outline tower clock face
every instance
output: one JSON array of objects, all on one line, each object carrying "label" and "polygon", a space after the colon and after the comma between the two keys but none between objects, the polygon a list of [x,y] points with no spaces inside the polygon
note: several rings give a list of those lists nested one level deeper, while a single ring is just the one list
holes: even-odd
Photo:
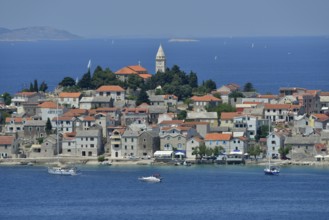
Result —
[{"label": "tower clock face", "polygon": [[157,64],[158,66],[162,66],[164,64],[162,62],[158,62]]}]

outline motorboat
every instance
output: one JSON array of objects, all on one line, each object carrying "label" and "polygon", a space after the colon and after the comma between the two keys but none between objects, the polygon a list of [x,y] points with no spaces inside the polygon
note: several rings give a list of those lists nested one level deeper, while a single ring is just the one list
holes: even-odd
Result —
[{"label": "motorboat", "polygon": [[77,175],[78,173],[78,171],[76,167],[50,167],[48,168],[48,172],[49,174],[58,175],[62,175],[66,176],[73,175]]},{"label": "motorboat", "polygon": [[151,182],[155,183],[157,182],[161,182],[162,178],[161,179],[160,175],[151,175],[153,176],[143,177],[139,177],[138,180],[145,182]]}]

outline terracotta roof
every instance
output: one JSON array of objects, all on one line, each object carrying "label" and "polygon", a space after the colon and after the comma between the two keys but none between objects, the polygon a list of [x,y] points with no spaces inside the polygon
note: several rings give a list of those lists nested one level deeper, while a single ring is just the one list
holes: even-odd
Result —
[{"label": "terracotta roof", "polygon": [[214,133],[213,133],[209,133],[205,135],[205,140],[225,140],[227,141],[231,140],[232,136],[231,134]]},{"label": "terracotta roof", "polygon": [[49,108],[54,109],[55,108],[56,109],[57,108],[57,104],[53,102],[45,101],[47,102],[43,102],[43,103],[38,105],[38,107],[43,108]]},{"label": "terracotta roof", "polygon": [[31,96],[37,94],[36,92],[19,92],[21,93],[17,93],[16,95],[25,96]]},{"label": "terracotta roof", "polygon": [[322,121],[327,121],[329,118],[326,114],[311,114],[319,120],[319,121],[324,122]]},{"label": "terracotta roof", "polygon": [[11,123],[9,122],[14,121],[14,123],[22,123],[23,119],[22,117],[17,117],[11,118],[7,117],[6,119],[6,123]]},{"label": "terracotta roof", "polygon": [[84,121],[95,121],[96,119],[94,117],[90,116],[86,116],[81,120]]},{"label": "terracotta roof", "polygon": [[256,102],[248,101],[244,101],[243,104],[255,104],[253,105],[263,104],[263,102]]},{"label": "terracotta roof", "polygon": [[228,87],[231,91],[234,91],[240,88],[240,86],[239,85],[234,83],[231,83],[224,86]]},{"label": "terracotta roof", "polygon": [[298,108],[299,110],[300,106],[296,105],[284,104],[265,104],[264,107],[264,109],[287,109]]},{"label": "terracotta roof", "polygon": [[104,85],[100,87],[96,90],[96,92],[100,92],[115,91],[119,91],[121,92],[125,91],[122,87],[115,85]]},{"label": "terracotta roof", "polygon": [[14,136],[0,136],[0,145],[9,145],[13,144],[14,140]]},{"label": "terracotta roof", "polygon": [[205,102],[216,101],[221,101],[221,99],[219,99],[211,95],[206,95],[202,96],[194,96],[190,98],[194,101],[201,101]]},{"label": "terracotta roof", "polygon": [[71,109],[62,116],[79,116],[88,114],[88,111],[84,109]]},{"label": "terracotta roof", "polygon": [[193,121],[190,121],[188,122],[184,122],[183,126],[184,124],[184,126],[199,125],[207,125],[210,123],[208,122]]},{"label": "terracotta roof", "polygon": [[145,68],[139,65],[136,65],[132,66],[128,66],[124,67],[114,73],[117,74],[128,75],[135,74],[143,74],[144,72],[144,74],[148,71]]},{"label": "terracotta roof", "polygon": [[152,75],[150,74],[139,74],[138,76],[144,79],[147,79],[152,77]]},{"label": "terracotta roof", "polygon": [[73,93],[66,92],[62,92],[59,94],[59,98],[78,98],[82,95],[81,94],[80,92],[71,92]]},{"label": "terracotta roof", "polygon": [[320,96],[329,96],[329,92],[322,92],[321,91]]},{"label": "terracotta roof", "polygon": [[233,120],[234,116],[235,117],[243,115],[239,112],[222,112],[221,115],[220,119],[223,120]]},{"label": "terracotta roof", "polygon": [[175,129],[175,130],[186,131],[192,129],[189,127],[184,127],[180,126],[174,127],[167,126],[169,127],[162,127],[161,130],[163,130],[167,131]]}]

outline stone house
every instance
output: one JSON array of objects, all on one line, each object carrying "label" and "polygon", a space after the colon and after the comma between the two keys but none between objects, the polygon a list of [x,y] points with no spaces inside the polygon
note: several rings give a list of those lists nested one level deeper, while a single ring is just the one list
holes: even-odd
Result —
[{"label": "stone house", "polygon": [[217,106],[221,103],[221,99],[215,97],[211,95],[205,95],[203,96],[195,96],[191,97],[192,103],[193,101],[193,108],[195,112],[204,111],[206,107],[213,107]]},{"label": "stone house", "polygon": [[95,157],[103,153],[102,133],[100,128],[98,127],[94,127],[93,129],[85,130],[77,130],[76,133],[76,146],[78,153],[80,156],[85,157]]},{"label": "stone house", "polygon": [[186,158],[191,159],[195,158],[196,156],[197,155],[193,155],[193,151],[197,148],[201,146],[199,145],[204,143],[204,140],[197,136],[194,136],[187,140],[186,145]]},{"label": "stone house", "polygon": [[217,112],[188,112],[187,115],[186,119],[189,120],[199,122],[205,122],[209,123],[210,127],[218,127],[218,117]]},{"label": "stone house", "polygon": [[27,137],[32,138],[30,139],[42,138],[47,136],[46,129],[46,121],[38,120],[27,120],[24,126],[24,136]]},{"label": "stone house", "polygon": [[67,106],[69,108],[79,108],[79,102],[81,98],[82,94],[79,92],[61,92],[59,95],[58,99],[58,103],[61,105]]},{"label": "stone house", "polygon": [[124,156],[122,153],[122,136],[125,131],[125,129],[123,128],[117,128],[119,129],[114,129],[110,136],[109,137],[109,149],[106,149],[105,151],[106,153],[111,155],[111,158],[115,159],[116,158],[123,158]]},{"label": "stone house", "polygon": [[48,102],[44,102],[38,105],[38,107],[36,111],[38,116],[42,117],[41,118],[41,120],[47,121],[48,117],[50,120],[53,119],[55,117],[63,115],[66,111],[66,109],[62,106],[58,106],[57,103],[46,101]]},{"label": "stone house", "polygon": [[226,127],[232,129],[234,126],[234,117],[237,117],[241,115],[241,113],[237,112],[222,112],[220,118],[220,126],[222,127]]},{"label": "stone house", "polygon": [[293,121],[296,116],[304,114],[303,110],[302,110],[301,106],[297,105],[283,104],[265,104],[264,107],[264,118],[267,119],[271,120],[271,122],[288,122]]},{"label": "stone house", "polygon": [[11,158],[16,157],[16,156],[18,152],[18,143],[16,138],[14,137],[16,136],[5,135],[4,136],[0,136],[0,158]]},{"label": "stone house", "polygon": [[7,117],[5,123],[5,133],[11,134],[19,132],[23,132],[24,130],[24,126],[28,120],[32,120],[30,118],[16,117],[10,117],[12,118]]},{"label": "stone house", "polygon": [[160,127],[159,138],[160,136],[160,150],[163,151],[170,151],[177,150],[184,153],[186,156],[186,144],[188,139],[189,139],[193,136],[197,136],[199,135],[195,129],[190,127],[184,127],[180,126],[174,127],[175,126],[171,127]]},{"label": "stone house", "polygon": [[138,142],[137,157],[143,158],[148,157],[153,157],[154,153],[159,150],[160,150],[160,140],[159,133],[158,133],[154,131],[144,131],[142,132],[141,132],[138,138]]}]

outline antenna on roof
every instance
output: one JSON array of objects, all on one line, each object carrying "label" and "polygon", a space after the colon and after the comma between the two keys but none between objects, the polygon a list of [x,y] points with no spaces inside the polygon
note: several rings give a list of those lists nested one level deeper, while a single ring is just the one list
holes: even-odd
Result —
[{"label": "antenna on roof", "polygon": [[139,59],[138,64],[140,67],[141,65],[141,61]]}]

